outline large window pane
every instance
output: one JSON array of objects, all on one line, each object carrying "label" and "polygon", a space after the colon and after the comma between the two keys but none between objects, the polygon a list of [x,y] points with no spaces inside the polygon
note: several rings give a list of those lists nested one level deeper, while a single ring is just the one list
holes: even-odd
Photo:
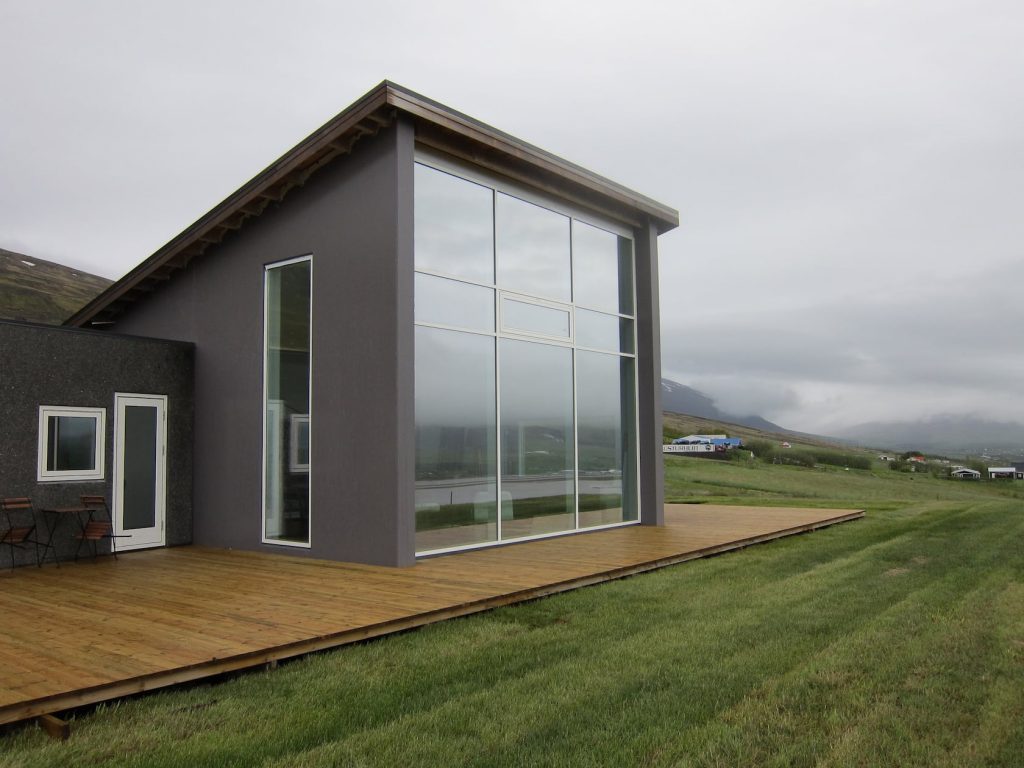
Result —
[{"label": "large window pane", "polygon": [[415,170],[415,264],[417,268],[440,272],[474,281],[494,284],[493,212],[493,192],[488,188],[417,163]]},{"label": "large window pane", "polygon": [[633,359],[577,350],[577,400],[579,457],[580,527],[585,527],[637,520],[635,416],[635,384]]},{"label": "large window pane", "polygon": [[417,273],[415,277],[415,321],[420,322],[454,326],[468,329],[494,332],[494,290],[471,284],[425,274]]},{"label": "large window pane", "polygon": [[495,360],[495,341],[493,337],[417,326],[415,339],[416,549],[421,552],[497,540]]},{"label": "large window pane", "polygon": [[502,503],[502,538],[506,539],[574,529],[575,521],[572,349],[530,342],[502,339],[500,343]]},{"label": "large window pane", "polygon": [[514,291],[568,302],[571,298],[570,228],[569,217],[498,192],[496,200],[496,220],[497,274],[499,287]]},{"label": "large window pane", "polygon": [[122,507],[122,527],[126,530],[153,528],[157,521],[157,482],[158,408],[149,406],[138,406],[126,405],[124,409],[124,441],[134,449],[125,452],[123,458],[121,486],[123,492]]},{"label": "large window pane", "polygon": [[633,315],[633,252],[631,240],[578,221],[573,221],[573,301],[579,305],[616,313]]},{"label": "large window pane", "polygon": [[633,320],[577,308],[575,315],[575,336],[577,346],[614,352],[632,353],[634,349]]},{"label": "large window pane", "polygon": [[[311,261],[307,259],[266,269],[265,412],[265,539],[273,541],[309,544],[309,460],[308,453],[310,401]],[[296,416],[306,417],[307,425],[305,432],[289,429]],[[289,456],[306,452],[306,463],[301,468],[289,461]],[[293,447],[288,443],[302,434],[307,445]]]}]

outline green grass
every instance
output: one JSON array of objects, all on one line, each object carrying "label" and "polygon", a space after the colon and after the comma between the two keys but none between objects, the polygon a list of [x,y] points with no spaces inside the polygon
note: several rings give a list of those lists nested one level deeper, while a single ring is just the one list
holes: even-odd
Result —
[{"label": "green grass", "polygon": [[0,741],[0,766],[249,766],[1020,766],[1024,755],[1024,504],[1012,486],[866,472],[723,463],[670,457],[666,463],[670,499],[868,507],[864,520],[343,649],[222,682],[120,702],[77,717],[69,743],[53,743],[35,728],[20,729]]}]

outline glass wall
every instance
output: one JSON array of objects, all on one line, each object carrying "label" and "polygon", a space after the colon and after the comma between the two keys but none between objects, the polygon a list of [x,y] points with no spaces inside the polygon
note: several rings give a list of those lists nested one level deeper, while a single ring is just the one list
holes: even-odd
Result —
[{"label": "glass wall", "polygon": [[582,221],[556,204],[539,204],[529,194],[478,178],[471,180],[428,161],[417,163],[415,179],[416,463],[416,551],[431,552],[638,521],[633,241],[628,235]]},{"label": "glass wall", "polygon": [[264,453],[265,457],[264,496],[264,540],[273,543],[309,545],[310,389],[311,259],[307,257],[268,266],[265,272],[265,392]]}]

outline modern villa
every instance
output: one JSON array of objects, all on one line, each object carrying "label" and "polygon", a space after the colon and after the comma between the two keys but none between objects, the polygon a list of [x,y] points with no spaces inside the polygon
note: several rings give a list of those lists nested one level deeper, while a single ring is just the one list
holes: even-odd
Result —
[{"label": "modern villa", "polygon": [[390,82],[385,81],[296,146],[79,311],[62,328],[0,323],[0,363],[6,371],[0,411],[9,427],[0,446],[12,458],[0,472],[4,492],[56,506],[97,491],[111,498],[118,551],[186,543],[389,566],[411,565],[418,557],[615,527],[664,523],[657,236],[679,225],[677,211]]}]

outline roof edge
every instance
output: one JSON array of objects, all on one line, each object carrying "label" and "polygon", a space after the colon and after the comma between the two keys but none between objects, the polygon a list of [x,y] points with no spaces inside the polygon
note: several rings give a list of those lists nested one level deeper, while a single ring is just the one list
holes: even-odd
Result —
[{"label": "roof edge", "polygon": [[399,113],[451,132],[520,163],[537,168],[574,186],[650,218],[660,234],[678,226],[679,214],[675,210],[568,161],[390,81],[384,80],[274,161],[67,319],[63,325],[78,327],[116,317],[120,305],[129,304],[172,275],[244,223],[248,218],[260,215],[271,202],[280,202],[292,188],[302,185],[316,170],[342,155],[348,154],[359,139],[374,134],[393,123]]}]

